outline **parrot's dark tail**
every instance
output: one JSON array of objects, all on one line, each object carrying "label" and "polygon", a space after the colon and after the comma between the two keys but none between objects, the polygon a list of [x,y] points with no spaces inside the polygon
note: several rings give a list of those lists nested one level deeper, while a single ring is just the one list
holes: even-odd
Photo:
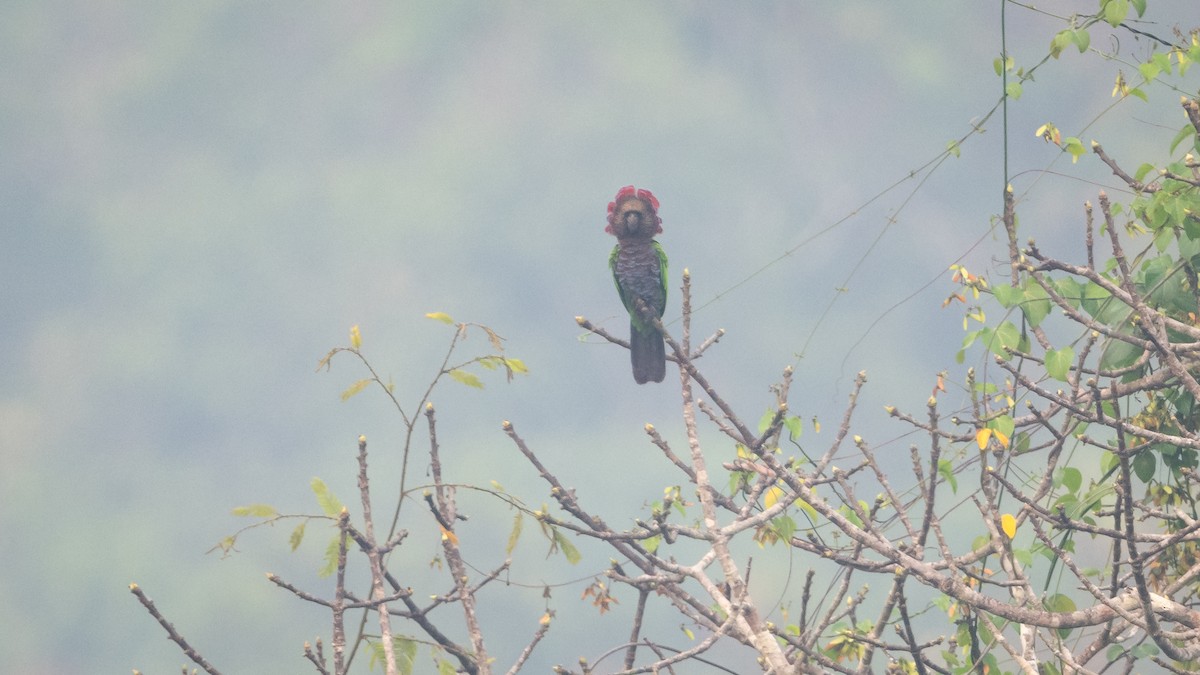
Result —
[{"label": "parrot's dark tail", "polygon": [[650,381],[660,382],[664,379],[666,362],[664,341],[661,335],[652,326],[640,330],[631,325],[630,335],[632,372],[635,380],[639,385]]}]

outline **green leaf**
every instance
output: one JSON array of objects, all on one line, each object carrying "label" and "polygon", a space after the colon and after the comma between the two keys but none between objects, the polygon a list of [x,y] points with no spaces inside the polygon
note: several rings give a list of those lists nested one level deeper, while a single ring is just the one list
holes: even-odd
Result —
[{"label": "green leaf", "polygon": [[1048,350],[1045,355],[1045,364],[1048,376],[1060,381],[1067,381],[1067,377],[1074,358],[1074,352],[1072,347],[1067,346],[1057,350]]},{"label": "green leaf", "polygon": [[1011,439],[1015,427],[1015,423],[1011,415],[1001,415],[988,422],[987,427],[1002,434],[1006,437]]},{"label": "green leaf", "polygon": [[453,369],[447,372],[453,379],[465,385],[480,389],[484,388],[482,381],[475,375],[469,372],[458,369]]},{"label": "green leaf", "polygon": [[1104,450],[1101,454],[1100,470],[1102,474],[1107,473],[1115,468],[1119,463],[1119,457],[1110,451]]},{"label": "green leaf", "polygon": [[794,505],[800,508],[806,515],[811,523],[815,526],[820,519],[818,514],[814,507],[803,499],[797,498],[794,503]]},{"label": "green leaf", "polygon": [[452,662],[442,659],[436,659],[438,670],[438,675],[455,675],[458,671],[456,666]]},{"label": "green leaf", "polygon": [[555,543],[567,559],[570,564],[577,564],[581,559],[581,555],[578,550],[563,533],[559,529],[555,528],[553,534]]},{"label": "green leaf", "polygon": [[776,518],[771,521],[772,528],[778,536],[780,540],[786,543],[790,541],[797,528],[796,521],[785,515]]},{"label": "green leaf", "polygon": [[[1073,600],[1069,597],[1063,594],[1053,594],[1045,598],[1043,603],[1047,610],[1058,613],[1066,613],[1075,611],[1076,606]],[[1071,629],[1058,629],[1058,633],[1060,637],[1066,637],[1071,631]]]},{"label": "green leaf", "polygon": [[316,496],[318,504],[327,517],[338,517],[343,509],[343,505],[320,478],[314,477],[311,481],[310,486]]},{"label": "green leaf", "polygon": [[1058,59],[1065,47],[1073,42],[1072,30],[1067,29],[1057,33],[1052,40],[1049,52],[1052,57]]},{"label": "green leaf", "polygon": [[1014,100],[1018,100],[1022,93],[1022,85],[1018,82],[1014,81],[1008,83],[1005,89],[1005,92],[1008,97]]},{"label": "green leaf", "polygon": [[953,465],[950,460],[940,459],[938,463],[938,473],[951,487],[953,493],[957,493],[957,481],[953,471]]},{"label": "green leaf", "polygon": [[1081,156],[1087,152],[1081,140],[1075,137],[1069,137],[1064,139],[1063,146],[1065,151],[1072,155],[1072,163],[1076,163]]},{"label": "green leaf", "polygon": [[278,512],[272,505],[258,503],[245,506],[235,507],[232,511],[232,515],[242,517],[250,516],[267,518],[277,516]]},{"label": "green leaf", "polygon": [[1133,364],[1141,357],[1144,352],[1141,348],[1122,341],[1113,340],[1106,347],[1100,360],[1100,368],[1107,370],[1114,370],[1124,368]]},{"label": "green leaf", "polygon": [[1170,152],[1174,153],[1177,147],[1183,140],[1191,138],[1196,135],[1195,129],[1189,124],[1185,124],[1181,130],[1176,135],[1173,139],[1170,145]]},{"label": "green leaf", "polygon": [[1151,61],[1147,61],[1138,66],[1139,71],[1143,77],[1147,82],[1151,82],[1156,79],[1162,70],[1159,65]]},{"label": "green leaf", "polygon": [[1104,0],[1102,14],[1103,12],[1103,19],[1112,26],[1116,27],[1124,21],[1128,13],[1129,7],[1129,0]]},{"label": "green leaf", "polygon": [[1090,280],[1082,289],[1081,300],[1082,309],[1095,318],[1103,322],[1108,323],[1102,316],[1111,304],[1116,303],[1110,303],[1111,293]]},{"label": "green leaf", "polygon": [[318,576],[322,578],[326,578],[332,575],[337,569],[340,545],[339,545],[340,533],[334,536],[326,548],[324,556],[325,564],[318,571]]},{"label": "green leaf", "polygon": [[1074,278],[1070,277],[1063,277],[1054,280],[1053,284],[1059,296],[1074,308],[1079,308],[1082,295],[1082,288]]},{"label": "green leaf", "polygon": [[653,554],[656,552],[661,543],[662,539],[661,535],[656,535],[642,541],[642,546],[648,553]]},{"label": "green leaf", "polygon": [[947,143],[946,148],[948,153],[957,158],[961,156],[961,148],[959,142],[956,140],[952,140]]},{"label": "green leaf", "polygon": [[1050,312],[1052,308],[1052,304],[1046,291],[1036,282],[1031,279],[1026,281],[1024,291],[1025,300],[1022,305],[1022,309],[1031,327],[1037,327]]},{"label": "green leaf", "polygon": [[1131,655],[1136,659],[1143,659],[1158,656],[1160,653],[1158,646],[1150,642],[1138,645],[1131,650]]},{"label": "green leaf", "polygon": [[803,432],[803,422],[801,418],[797,416],[789,416],[785,418],[784,424],[788,431],[791,439],[797,439],[801,437]]},{"label": "green leaf", "polygon": [[1019,329],[1012,322],[1004,321],[997,328],[988,335],[985,345],[990,352],[1006,360],[1012,356],[1006,349],[1017,349],[1021,338]]},{"label": "green leaf", "polygon": [[1150,172],[1155,170],[1155,165],[1148,163],[1142,163],[1134,174],[1135,180],[1141,182]]},{"label": "green leaf", "polygon": [[855,511],[848,505],[844,504],[837,509],[839,513],[856,526],[860,528],[862,527],[862,522]]},{"label": "green leaf", "polygon": [[523,527],[523,515],[519,510],[515,515],[513,524],[506,547],[506,555],[511,555],[521,535]]},{"label": "green leaf", "polygon": [[1146,0],[1130,0],[1131,5],[1133,6],[1139,17],[1141,17],[1144,15],[1146,8]]},{"label": "green leaf", "polygon": [[1132,464],[1132,467],[1135,474],[1143,483],[1148,483],[1155,473],[1156,465],[1156,457],[1152,452],[1144,451],[1136,455]]},{"label": "green leaf", "polygon": [[765,431],[769,427],[775,416],[777,411],[769,407],[760,419],[758,425],[758,432],[761,433]]},{"label": "green leaf", "polygon": [[1080,53],[1086,52],[1090,44],[1090,35],[1086,29],[1080,28],[1071,32],[1071,39],[1078,49]]},{"label": "green leaf", "polygon": [[1031,552],[1027,549],[1020,549],[1014,548],[1012,552],[1014,557],[1022,566],[1027,567],[1032,565],[1033,560]]},{"label": "green leaf", "polygon": [[1072,467],[1063,467],[1061,474],[1062,483],[1071,493],[1077,493],[1082,484],[1082,473],[1079,469]]},{"label": "green leaf", "polygon": [[1004,284],[1000,284],[991,288],[994,296],[1001,305],[1006,308],[1010,308],[1018,304],[1024,297],[1024,293],[1023,289]]},{"label": "green leaf", "polygon": [[1172,63],[1168,52],[1157,52],[1151,55],[1151,60],[1159,67],[1162,72],[1170,73],[1172,70]]},{"label": "green leaf", "polygon": [[396,657],[396,663],[398,671],[401,675],[412,675],[415,663],[417,652],[417,642],[403,637],[393,637],[393,651]]},{"label": "green leaf", "polygon": [[292,532],[289,538],[289,544],[292,552],[296,551],[302,542],[305,532],[306,522],[302,521]]}]

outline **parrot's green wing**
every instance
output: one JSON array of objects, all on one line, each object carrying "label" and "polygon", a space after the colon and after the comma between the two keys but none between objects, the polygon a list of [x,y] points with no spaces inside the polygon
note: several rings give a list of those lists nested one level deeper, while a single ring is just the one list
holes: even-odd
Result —
[{"label": "parrot's green wing", "polygon": [[[659,260],[660,269],[661,285],[663,293],[664,305],[664,312],[667,297],[668,271],[668,260],[664,250],[658,242],[654,240],[653,246]],[[663,312],[659,311],[659,317]]]}]

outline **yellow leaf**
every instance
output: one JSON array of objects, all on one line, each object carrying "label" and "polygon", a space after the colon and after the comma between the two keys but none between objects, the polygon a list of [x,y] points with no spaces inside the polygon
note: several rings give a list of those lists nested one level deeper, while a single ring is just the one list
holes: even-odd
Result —
[{"label": "yellow leaf", "polygon": [[782,489],[775,485],[767,490],[764,497],[764,508],[769,509],[778,502],[780,498],[782,498],[784,493]]},{"label": "yellow leaf", "polygon": [[1017,527],[1015,518],[1012,514],[1006,513],[1001,515],[1001,527],[1006,536],[1011,540],[1015,537]]},{"label": "yellow leaf", "polygon": [[980,451],[986,450],[989,441],[994,430],[985,428],[977,430],[976,441]]},{"label": "yellow leaf", "polygon": [[350,339],[352,348],[356,350],[360,349],[362,344],[362,340],[358,324],[351,326],[350,333]]},{"label": "yellow leaf", "polygon": [[447,324],[453,324],[453,320],[450,316],[445,313],[441,312],[432,312],[425,315],[426,318],[437,320]]},{"label": "yellow leaf", "polygon": [[549,612],[543,614],[543,615],[539,621],[540,625],[545,625],[549,624],[551,620],[551,616]]},{"label": "yellow leaf", "polygon": [[363,379],[356,382],[341,393],[341,400],[345,401],[359,393],[371,383],[371,380],[367,379]]},{"label": "yellow leaf", "polygon": [[993,430],[993,433],[997,441],[1004,447],[1008,447],[1010,443],[1009,437],[1002,432],[998,430]]},{"label": "yellow leaf", "polygon": [[451,531],[439,525],[441,531],[442,539],[445,541],[449,541],[453,546],[457,547],[459,543],[457,536]]}]

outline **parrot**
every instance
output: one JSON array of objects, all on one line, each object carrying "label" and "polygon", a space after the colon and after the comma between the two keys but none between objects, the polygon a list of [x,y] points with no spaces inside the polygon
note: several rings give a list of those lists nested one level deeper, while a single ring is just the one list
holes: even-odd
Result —
[{"label": "parrot", "polygon": [[637,383],[661,382],[665,375],[665,347],[663,337],[653,325],[639,316],[635,298],[640,298],[649,311],[661,318],[665,310],[667,290],[667,256],[654,237],[663,231],[658,213],[659,202],[651,191],[630,185],[621,188],[608,206],[606,233],[616,236],[617,242],[609,257],[609,266],[621,300],[630,317],[630,351],[633,376]]}]

